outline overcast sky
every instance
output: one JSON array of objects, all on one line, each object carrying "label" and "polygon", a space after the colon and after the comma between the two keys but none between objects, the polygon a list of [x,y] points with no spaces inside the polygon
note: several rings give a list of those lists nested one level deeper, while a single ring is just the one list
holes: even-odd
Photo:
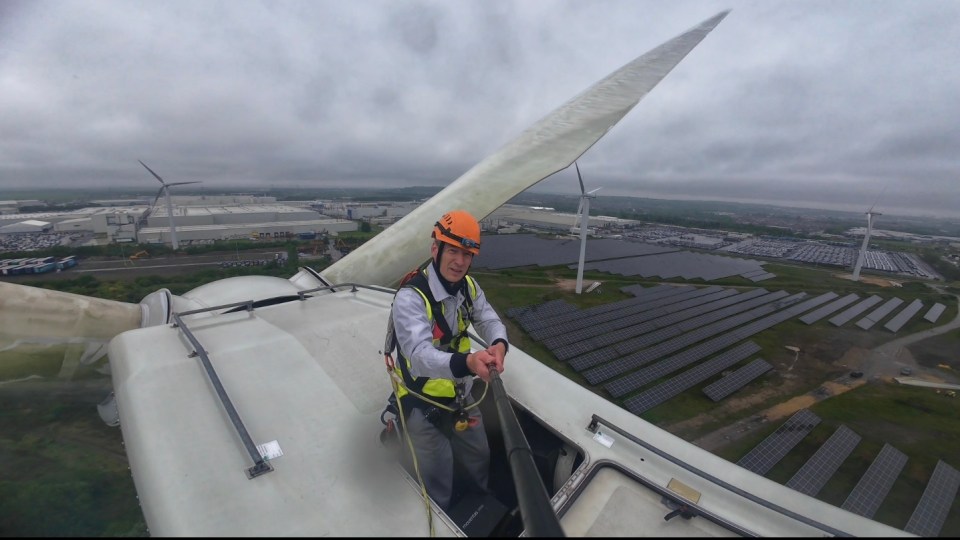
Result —
[{"label": "overcast sky", "polygon": [[[725,9],[733,11],[681,64],[579,162],[589,189],[603,187],[600,193],[665,198],[716,198],[863,211],[876,202],[878,211],[960,217],[960,0],[770,1],[543,1],[235,1],[92,2],[0,0],[0,188],[143,184],[147,193],[159,186],[137,162],[140,158],[169,182],[200,180],[207,191],[229,186],[300,187],[446,185],[556,107],[623,64]],[[540,183],[535,190],[578,193],[576,174],[569,168]]]}]

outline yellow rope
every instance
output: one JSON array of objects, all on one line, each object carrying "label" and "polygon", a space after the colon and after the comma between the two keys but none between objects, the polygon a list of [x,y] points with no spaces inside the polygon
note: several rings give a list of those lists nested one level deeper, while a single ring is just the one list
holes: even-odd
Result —
[{"label": "yellow rope", "polygon": [[[428,495],[420,472],[419,465],[414,447],[406,425],[405,417],[400,398],[396,399],[402,431],[406,440],[413,461],[414,469],[424,502],[431,537],[435,537],[435,531],[432,516],[432,509]],[[391,373],[391,380],[395,396],[398,392],[399,387],[395,375],[395,373]],[[402,380],[398,383],[402,386]]]}]

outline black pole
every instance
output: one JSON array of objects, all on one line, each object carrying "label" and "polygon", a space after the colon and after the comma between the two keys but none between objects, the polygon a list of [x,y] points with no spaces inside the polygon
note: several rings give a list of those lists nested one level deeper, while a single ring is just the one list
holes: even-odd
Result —
[{"label": "black pole", "polygon": [[564,532],[554,511],[545,487],[534,462],[532,453],[507,396],[497,369],[490,365],[490,381],[504,439],[505,449],[513,478],[526,537],[565,537]]}]

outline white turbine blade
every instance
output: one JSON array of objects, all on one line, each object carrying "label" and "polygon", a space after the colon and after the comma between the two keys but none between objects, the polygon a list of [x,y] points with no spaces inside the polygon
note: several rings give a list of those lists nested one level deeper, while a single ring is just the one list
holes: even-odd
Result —
[{"label": "white turbine blade", "polygon": [[630,62],[598,82],[548,115],[521,134],[518,138],[479,163],[443,190],[393,225],[323,271],[321,275],[331,283],[357,282],[389,286],[397,283],[402,275],[429,257],[429,237],[432,226],[442,214],[452,209],[463,208],[481,220],[513,197],[554,173],[567,167],[601,138],[651,90],[727,15],[725,11]]},{"label": "white turbine blade", "polygon": [[144,163],[140,160],[137,161],[148,170],[160,183],[165,185],[165,183],[160,176],[151,169]]},{"label": "white turbine blade", "polygon": [[595,194],[603,187],[599,187],[591,191],[586,194],[587,196],[591,196],[595,197]]},{"label": "white turbine blade", "polygon": [[166,184],[169,187],[173,186],[182,185],[192,184],[203,183],[200,181],[189,181],[187,182],[178,182]]},{"label": "white turbine blade", "polygon": [[0,351],[6,360],[17,357],[20,352],[26,353],[39,347],[69,344],[89,345],[107,342],[119,332],[141,327],[141,309],[139,305],[96,298],[47,289],[0,282]]}]

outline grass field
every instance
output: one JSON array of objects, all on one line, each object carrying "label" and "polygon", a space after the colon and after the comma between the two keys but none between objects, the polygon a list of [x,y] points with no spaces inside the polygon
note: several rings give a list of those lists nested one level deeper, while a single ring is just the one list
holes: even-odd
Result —
[{"label": "grass field", "polygon": [[97,415],[96,404],[110,392],[110,380],[105,378],[94,384],[33,382],[20,383],[15,391],[5,387],[0,392],[0,456],[5,464],[0,479],[0,536],[147,536],[146,526],[136,498],[119,429],[107,427]]}]

